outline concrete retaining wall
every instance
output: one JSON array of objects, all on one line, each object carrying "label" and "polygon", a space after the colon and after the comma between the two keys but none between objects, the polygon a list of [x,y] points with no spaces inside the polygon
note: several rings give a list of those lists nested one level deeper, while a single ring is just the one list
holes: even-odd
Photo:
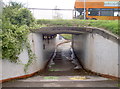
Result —
[{"label": "concrete retaining wall", "polygon": [[[34,61],[33,62],[28,68],[27,73],[24,72],[24,64],[26,64],[27,63],[29,58],[28,55],[27,49],[25,47],[24,49],[19,56],[19,60],[22,61],[17,64],[18,63],[12,63],[6,60],[0,60],[0,63],[2,63],[2,70],[0,68],[0,71],[2,71],[2,72],[1,74],[0,72],[0,76],[2,74],[2,78],[1,76],[0,79],[1,80],[12,78],[21,76],[34,73],[38,71],[43,69],[50,58],[50,56],[52,56],[53,51],[54,53],[55,47],[55,39],[51,39],[49,42],[49,43],[48,45],[47,40],[45,41],[43,41],[43,37],[42,34],[36,33],[33,33],[29,34],[29,38],[28,36],[31,46],[32,50],[35,54],[36,56],[36,60]],[[46,44],[46,48],[44,50],[43,48],[43,44]]]},{"label": "concrete retaining wall", "polygon": [[76,55],[82,63],[85,68],[94,72],[101,73],[101,74],[105,74],[113,76],[118,77],[118,41],[114,41],[103,37],[102,35],[97,34],[93,33],[95,34],[87,33],[89,34],[85,33],[87,34],[75,35],[73,35],[73,48]]}]

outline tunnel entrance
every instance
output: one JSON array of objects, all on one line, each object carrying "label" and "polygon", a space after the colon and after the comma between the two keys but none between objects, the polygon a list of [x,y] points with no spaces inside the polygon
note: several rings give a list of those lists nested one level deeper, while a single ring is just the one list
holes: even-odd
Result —
[{"label": "tunnel entrance", "polygon": [[84,70],[80,62],[74,54],[72,47],[72,34],[57,34],[56,39],[57,48],[56,49],[56,54],[54,58],[52,59],[51,60],[48,65],[46,69],[43,73],[40,73],[41,76],[81,76],[79,75],[83,76],[88,75],[86,76],[91,75],[95,75],[91,73],[86,71],[87,70]]},{"label": "tunnel entrance", "polygon": [[[77,31],[78,29],[68,28],[55,27],[51,28],[41,28],[36,34],[36,31],[34,35],[40,36],[37,40],[39,39],[39,42],[44,43],[41,45],[41,49],[43,47],[42,51],[44,55],[43,56],[45,57],[43,61],[48,61],[54,49],[54,40],[58,38],[57,43],[58,41],[57,47],[55,52],[56,54],[54,58],[49,62],[49,64],[45,70],[46,71],[40,72],[36,72],[38,73],[34,76],[30,78],[19,80],[14,84],[14,83],[11,82],[10,84],[8,83],[4,84],[4,86],[8,86],[12,83],[12,86],[23,83],[26,84],[23,86],[26,86],[28,82],[31,83],[29,82],[36,84],[36,86],[45,87],[57,87],[55,86],[63,87],[61,86],[68,87],[77,87],[90,86],[88,87],[98,86],[100,87],[104,84],[103,86],[107,87],[110,86],[115,86],[116,82],[117,81],[112,81],[107,78],[101,77],[97,75],[87,71],[82,68],[78,61],[73,61],[73,58],[77,59],[75,56],[71,55],[72,54],[71,49],[72,51],[71,46],[73,46],[73,47],[77,57],[78,55],[80,60],[82,54],[81,54],[84,48],[85,47],[87,43],[87,49],[90,48],[92,49],[91,45],[90,45],[94,38],[95,37],[99,36],[95,34],[82,33]],[[73,37],[73,40],[69,39],[66,39],[64,36],[66,35],[70,35],[69,38]],[[82,42],[86,40],[86,37],[87,35],[90,40],[87,41],[90,43]],[[88,61],[91,63],[92,63],[90,58],[91,57],[88,57]],[[56,34],[60,34],[57,36],[56,38]],[[32,84],[29,84],[29,86],[32,86]],[[81,46],[81,43],[85,43],[83,44]],[[80,28],[81,31],[83,29],[81,28]],[[93,64],[89,66],[93,66]],[[70,34],[67,34],[65,33],[69,33]],[[55,30],[56,28],[57,30],[57,31]],[[67,30],[67,31],[65,30],[66,28]],[[38,33],[39,31],[40,33],[40,34]],[[83,62],[85,61],[83,60],[82,60]],[[90,31],[92,30],[87,30]],[[98,66],[97,63],[96,65]],[[104,65],[103,67],[105,68]],[[43,36],[43,40],[42,38]],[[38,55],[40,55],[39,53]],[[49,30],[51,31],[48,31]],[[47,35],[44,35],[45,34]],[[93,47],[94,49],[94,46]],[[91,51],[90,52],[91,54]]]},{"label": "tunnel entrance", "polygon": [[[114,78],[118,77],[118,54],[117,56],[118,50],[118,45],[119,37],[114,35],[108,31],[103,29],[91,27],[61,27],[63,26],[58,27],[54,26],[56,27],[44,27],[37,29],[30,30],[32,31],[30,32],[36,33],[40,33],[41,35],[46,34],[50,35],[53,34],[64,34],[62,33],[69,34],[73,34],[72,47],[73,45],[74,50],[76,55],[83,65],[85,69],[93,72],[99,75],[104,76],[104,75],[111,78],[116,77]],[[52,49],[54,49],[53,44],[52,46],[52,48],[50,44],[49,48]],[[107,65],[104,63],[111,63],[111,65]],[[55,36],[50,36],[50,38],[53,38]],[[43,46],[45,50],[45,47],[46,45]],[[49,55],[50,53],[51,52],[47,52]],[[116,52],[113,52],[113,48],[114,50]],[[46,51],[44,54],[46,54],[47,56]],[[112,56],[107,56],[107,55],[111,55]],[[49,39],[48,42],[49,44]],[[47,59],[49,58],[44,58]],[[50,43],[52,44],[52,42]],[[113,69],[114,68],[116,69]]]}]

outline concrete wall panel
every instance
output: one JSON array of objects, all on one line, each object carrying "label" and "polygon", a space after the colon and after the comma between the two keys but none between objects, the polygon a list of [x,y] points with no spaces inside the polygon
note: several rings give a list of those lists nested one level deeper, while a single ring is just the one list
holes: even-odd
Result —
[{"label": "concrete wall panel", "polygon": [[[23,76],[24,75],[33,73],[43,69],[50,58],[50,56],[52,56],[53,51],[54,53],[55,47],[55,39],[51,39],[48,45],[47,41],[43,41],[43,37],[42,34],[38,33],[31,33],[31,35],[30,33],[28,37],[31,47],[31,48],[36,57],[36,61],[35,59],[31,65],[29,65],[29,66],[26,74],[24,71],[24,67],[26,63],[27,63],[29,59],[28,52],[26,47],[24,47],[24,49],[19,56],[19,58],[20,62],[18,63],[12,63],[7,60],[0,60],[0,62],[2,65],[2,70],[0,70],[1,71],[3,71],[0,74],[1,75],[3,76],[1,78],[0,76],[0,80],[7,79],[15,77]],[[46,44],[46,49],[43,49],[43,44]]]},{"label": "concrete wall panel", "polygon": [[107,39],[102,36],[98,34],[82,34],[80,35],[74,35],[73,38],[73,48],[77,57],[79,58],[85,68],[98,73],[110,75],[118,77],[118,43],[114,41]]}]

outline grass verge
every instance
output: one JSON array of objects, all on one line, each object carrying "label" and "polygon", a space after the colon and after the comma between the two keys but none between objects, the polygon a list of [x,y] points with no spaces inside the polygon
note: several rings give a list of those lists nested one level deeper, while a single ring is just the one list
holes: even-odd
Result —
[{"label": "grass verge", "polygon": [[77,19],[69,20],[61,20],[63,19],[51,20],[39,19],[38,21],[37,19],[37,24],[47,27],[55,27],[60,26],[64,27],[62,26],[66,27],[64,26],[69,27],[69,26],[76,27],[96,27],[105,29],[111,31],[111,32],[120,36],[119,32],[118,32],[120,29],[119,30],[118,20],[81,20]]},{"label": "grass verge", "polygon": [[64,37],[62,38],[65,38],[67,40],[71,40],[72,38],[72,34],[59,34]]}]

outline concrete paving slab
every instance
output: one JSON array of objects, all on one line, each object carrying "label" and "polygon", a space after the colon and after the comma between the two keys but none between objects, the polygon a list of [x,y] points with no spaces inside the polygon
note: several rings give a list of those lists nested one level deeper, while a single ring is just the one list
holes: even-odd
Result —
[{"label": "concrete paving slab", "polygon": [[117,81],[91,81],[93,82],[89,81],[62,81],[56,82],[56,81],[42,82],[29,82],[15,81],[11,81],[13,82],[8,82],[3,84],[3,87],[79,87],[77,88],[83,87],[81,88],[86,87],[89,89],[89,87],[107,87],[105,88],[110,87],[119,87],[117,85]]}]

